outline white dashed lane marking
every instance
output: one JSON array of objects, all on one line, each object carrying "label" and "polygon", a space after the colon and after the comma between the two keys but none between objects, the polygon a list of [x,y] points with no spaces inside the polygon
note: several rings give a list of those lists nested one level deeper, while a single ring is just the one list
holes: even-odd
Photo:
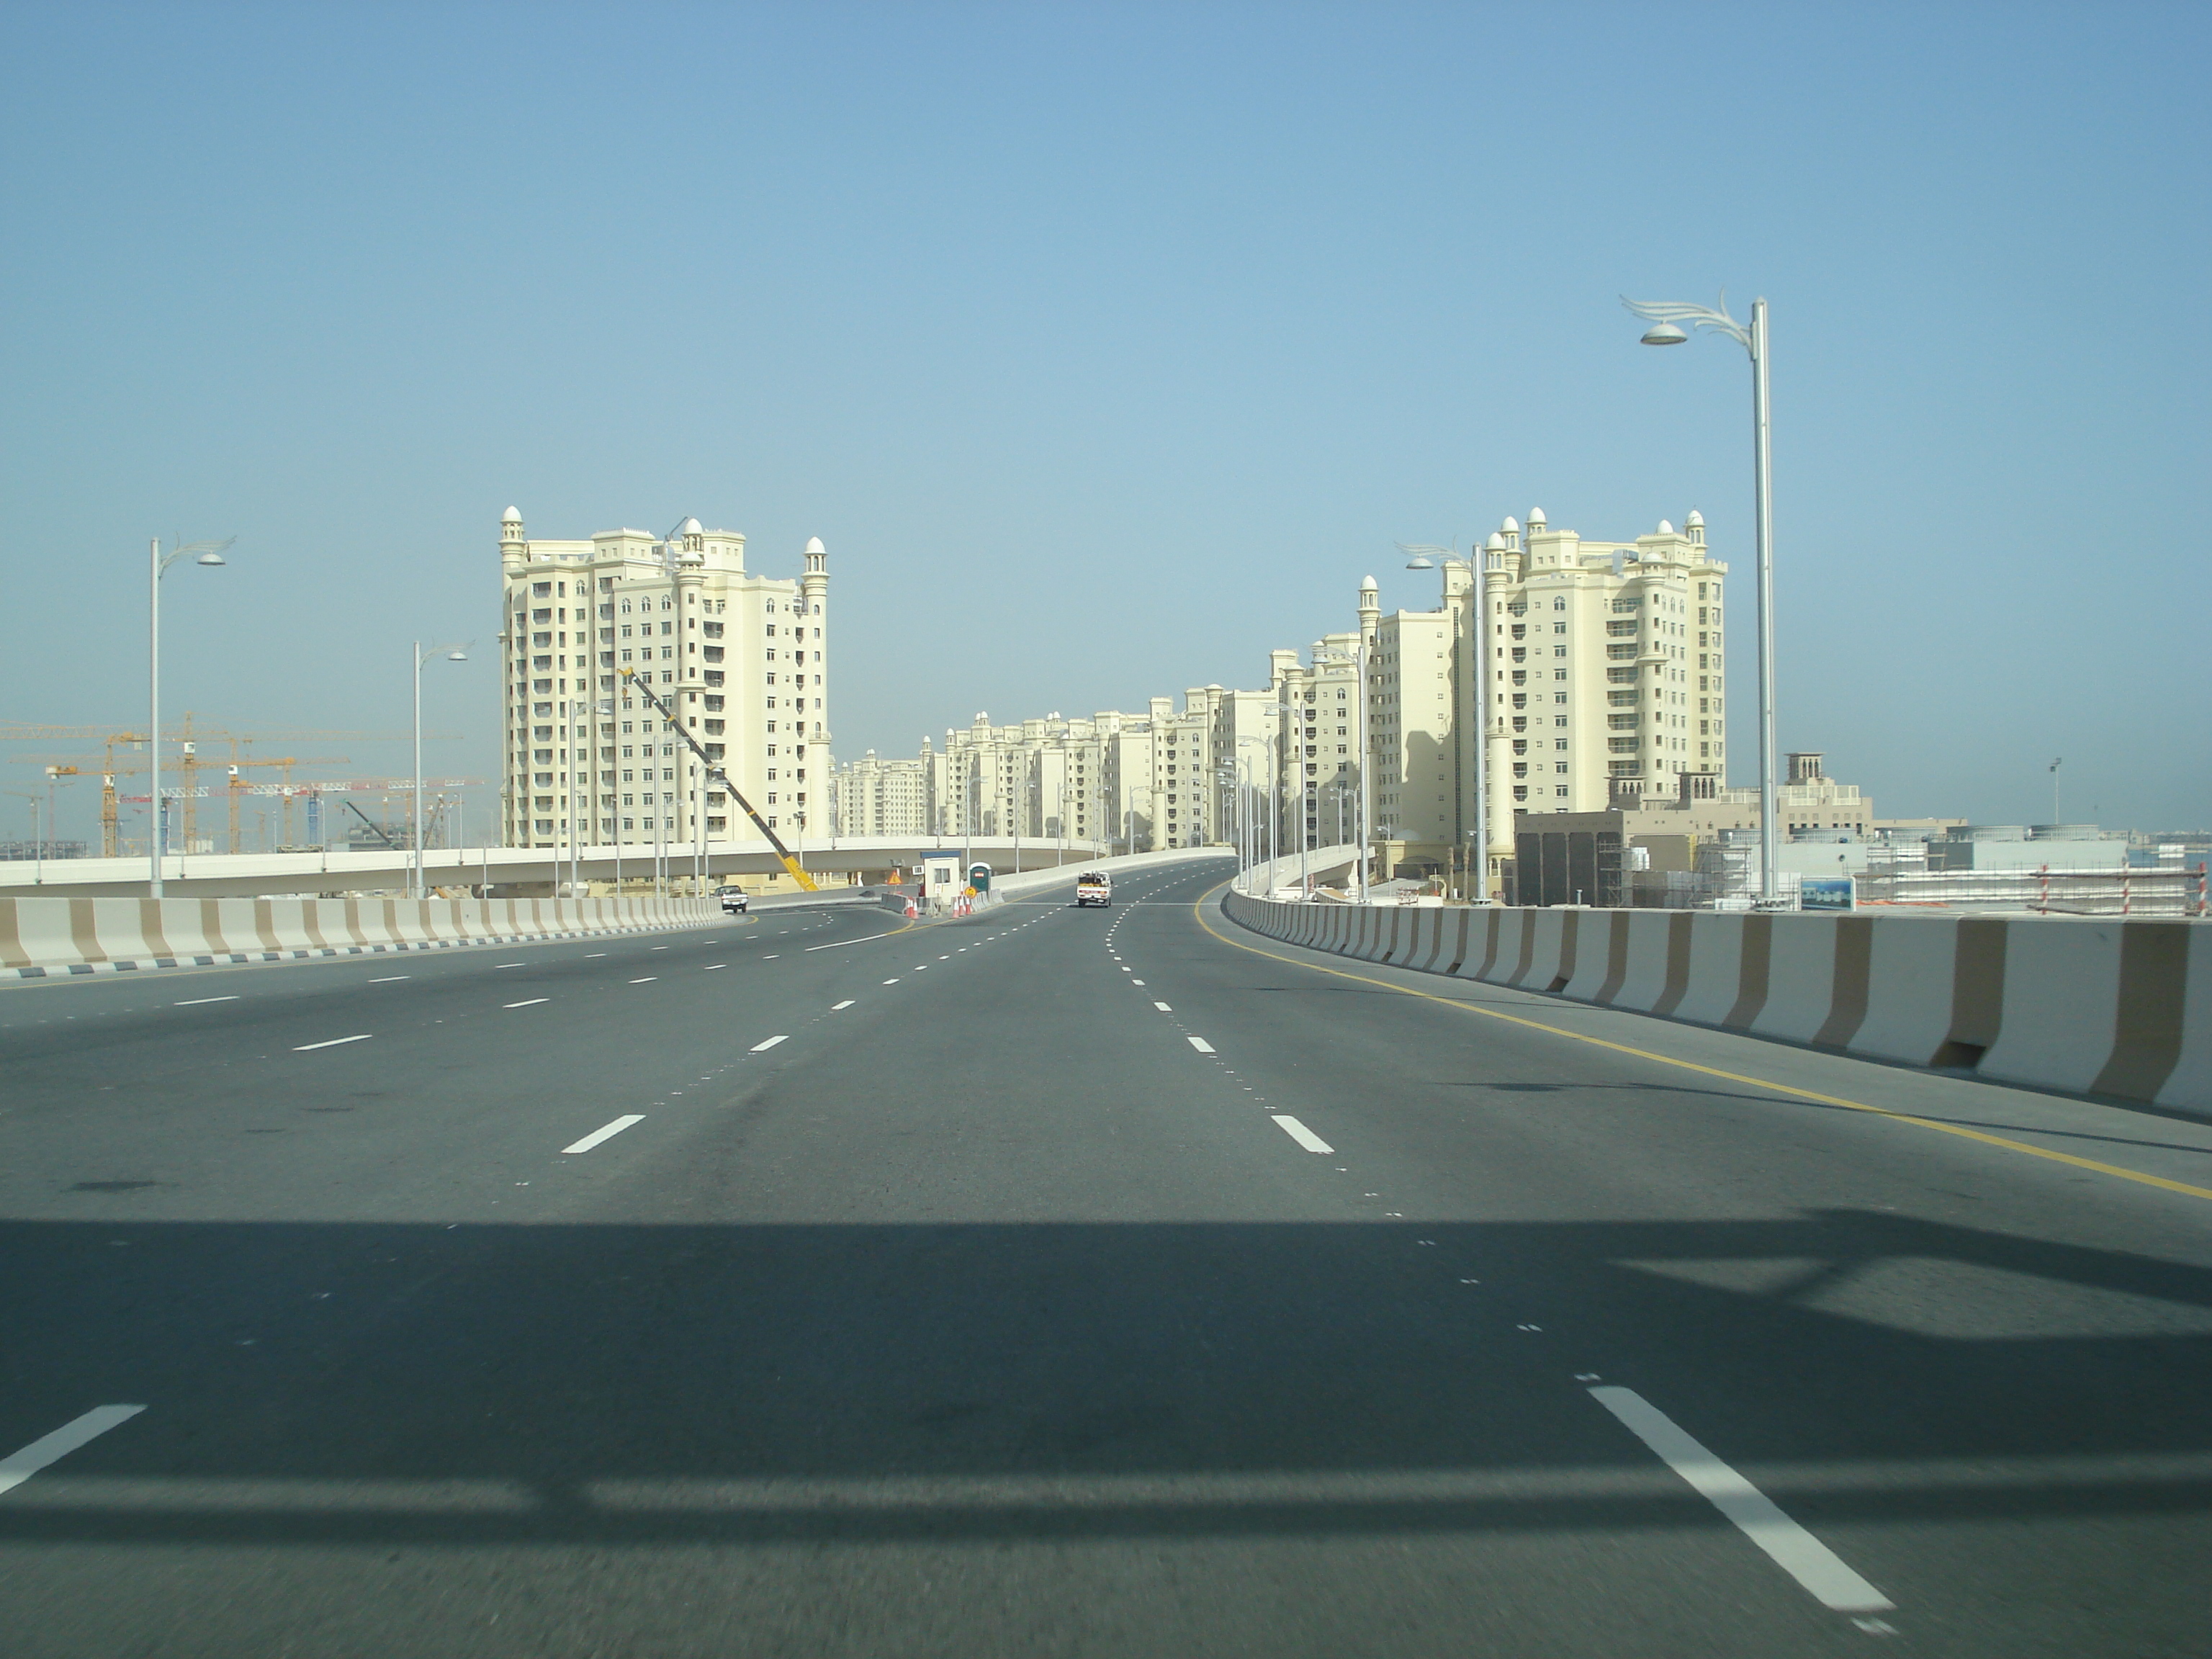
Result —
[{"label": "white dashed lane marking", "polygon": [[771,1048],[787,1040],[789,1034],[778,1034],[752,1046],[749,1052],[758,1054]]},{"label": "white dashed lane marking", "polygon": [[104,1405],[92,1409],[3,1458],[0,1458],[0,1494],[10,1490],[56,1461],[147,1409],[143,1405]]},{"label": "white dashed lane marking", "polygon": [[1153,1005],[1158,1011],[1164,1012],[1172,1012],[1171,1006],[1163,1001],[1155,1001]]},{"label": "white dashed lane marking", "polygon": [[1893,1609],[1893,1603],[1735,1470],[1633,1390],[1612,1385],[1589,1388],[1589,1393],[1813,1596],[1832,1610],[1849,1613],[1872,1613]]},{"label": "white dashed lane marking", "polygon": [[373,1034],[359,1034],[295,1047],[293,1052],[305,1052],[368,1040]]},{"label": "white dashed lane marking", "polygon": [[836,1012],[855,1006],[856,1000],[848,999],[841,1001],[832,1006],[831,1012]]},{"label": "white dashed lane marking", "polygon": [[513,1009],[540,1005],[550,1000],[546,998],[536,998],[503,1005],[505,1008]]},{"label": "white dashed lane marking", "polygon": [[1308,1152],[1334,1152],[1335,1149],[1296,1118],[1285,1113],[1273,1113],[1277,1128],[1280,1128]]},{"label": "white dashed lane marking", "polygon": [[628,982],[633,984],[638,984],[655,982],[657,976],[646,976],[641,978],[633,979]]},{"label": "white dashed lane marking", "polygon": [[588,1152],[606,1140],[644,1120],[643,1115],[633,1114],[618,1117],[592,1133],[562,1149],[562,1155],[574,1155]]},{"label": "white dashed lane marking", "polygon": [[190,1006],[240,1000],[237,994],[187,1000],[176,1002],[172,1006]]}]

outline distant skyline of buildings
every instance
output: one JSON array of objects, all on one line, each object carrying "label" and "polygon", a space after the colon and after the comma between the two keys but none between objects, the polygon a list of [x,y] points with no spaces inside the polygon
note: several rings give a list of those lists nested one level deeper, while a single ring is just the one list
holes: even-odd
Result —
[{"label": "distant skyline of buildings", "polygon": [[1237,789],[1255,790],[1275,817],[1279,846],[1325,845],[1353,833],[1361,784],[1359,656],[1364,647],[1370,823],[1391,868],[1441,869],[1468,855],[1478,812],[1478,775],[1487,778],[1487,846],[1493,884],[1513,849],[1513,814],[1594,811],[1649,789],[1671,795],[1686,772],[1726,779],[1725,564],[1711,556],[1699,513],[1625,542],[1588,541],[1532,508],[1526,530],[1510,515],[1471,556],[1443,558],[1435,607],[1382,612],[1374,577],[1359,583],[1352,627],[1324,634],[1305,648],[1271,651],[1264,689],[1188,688],[1181,709],[1158,696],[1142,712],[1046,716],[996,726],[984,714],[910,758],[866,757],[838,771],[838,825],[886,825],[876,833],[981,834],[1105,840],[1142,852],[1233,836]]}]

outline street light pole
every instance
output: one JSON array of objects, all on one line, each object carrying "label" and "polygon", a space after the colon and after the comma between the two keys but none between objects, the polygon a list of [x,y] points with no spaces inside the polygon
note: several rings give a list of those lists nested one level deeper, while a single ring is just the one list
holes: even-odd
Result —
[{"label": "street light pole", "polygon": [[34,792],[10,790],[6,792],[30,801],[31,806],[34,862],[34,885],[43,885],[43,864],[44,835],[51,833],[51,822],[43,830],[40,814],[41,799]]},{"label": "street light pole", "polygon": [[1768,308],[1764,298],[1754,300],[1747,327],[1726,313],[1724,291],[1718,310],[1689,303],[1622,301],[1632,313],[1656,325],[1642,336],[1643,344],[1678,345],[1691,337],[1679,325],[1683,321],[1726,335],[1747,349],[1753,373],[1756,558],[1757,665],[1761,816],[1761,903],[1771,908],[1777,897],[1778,798],[1775,735],[1771,562],[1771,458],[1768,378]]},{"label": "street light pole", "polygon": [[187,554],[197,554],[196,563],[210,568],[226,565],[222,554],[236,538],[178,544],[164,557],[157,537],[149,542],[149,719],[148,736],[151,780],[149,799],[149,896],[163,897],[162,857],[165,848],[167,823],[161,799],[160,758],[161,727],[159,687],[160,647],[160,582],[168,568]]},{"label": "street light pole", "polygon": [[[465,651],[459,646],[434,645],[426,651],[419,640],[412,645],[413,683],[413,745],[414,775],[412,805],[412,870],[411,896],[418,900],[426,896],[422,850],[424,830],[423,808],[424,781],[422,759],[421,672],[428,662],[442,652],[449,661],[466,661]],[[573,787],[570,814],[573,819]]]}]

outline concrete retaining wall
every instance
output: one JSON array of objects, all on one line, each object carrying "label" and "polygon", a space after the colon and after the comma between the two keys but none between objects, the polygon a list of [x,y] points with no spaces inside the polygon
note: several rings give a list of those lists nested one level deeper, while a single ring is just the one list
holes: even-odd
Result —
[{"label": "concrete retaining wall", "polygon": [[1580,1000],[1889,1061],[1969,1069],[1995,1080],[2130,1099],[2212,1116],[2212,922],[2159,920],[1723,913],[1644,910],[1352,908],[1277,902],[1231,892],[1224,902],[1231,920],[1267,936],[1370,961],[1548,992]]},{"label": "concrete retaining wall", "polygon": [[690,899],[537,899],[504,900],[33,898],[0,900],[0,977],[28,978],[524,942],[707,925],[723,920],[717,901]]}]

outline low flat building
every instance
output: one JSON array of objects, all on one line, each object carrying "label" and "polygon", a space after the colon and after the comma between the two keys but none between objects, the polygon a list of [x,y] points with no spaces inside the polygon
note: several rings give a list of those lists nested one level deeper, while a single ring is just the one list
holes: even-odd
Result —
[{"label": "low flat building", "polygon": [[[1668,903],[1667,893],[1680,893],[1699,869],[1700,848],[1723,842],[1754,848],[1761,815],[1758,789],[1723,787],[1717,773],[1676,774],[1674,796],[1662,802],[1640,789],[1615,787],[1614,805],[1601,812],[1517,812],[1506,902],[1526,905],[1585,904],[1608,908],[1635,903]],[[1819,752],[1803,751],[1788,756],[1788,781],[1777,785],[1783,847],[1777,851],[1778,872],[1801,874],[1864,866],[1863,847],[1875,820],[1873,803],[1858,787],[1826,778]],[[1855,861],[1848,850],[1862,848]]]}]

